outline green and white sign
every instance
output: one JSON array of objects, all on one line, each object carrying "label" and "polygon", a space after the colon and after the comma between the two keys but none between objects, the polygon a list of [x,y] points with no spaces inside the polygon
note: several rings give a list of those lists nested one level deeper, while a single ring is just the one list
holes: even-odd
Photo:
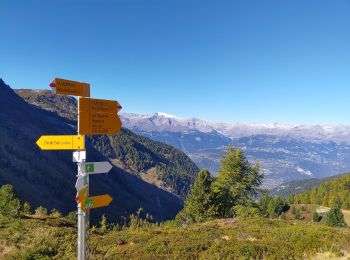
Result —
[{"label": "green and white sign", "polygon": [[111,170],[113,166],[107,161],[103,162],[83,162],[78,164],[78,173],[81,174],[94,174],[107,173]]},{"label": "green and white sign", "polygon": [[89,182],[89,180],[88,175],[84,176],[79,176],[76,182],[75,189],[76,187],[77,192],[78,192],[87,186],[88,186]]}]

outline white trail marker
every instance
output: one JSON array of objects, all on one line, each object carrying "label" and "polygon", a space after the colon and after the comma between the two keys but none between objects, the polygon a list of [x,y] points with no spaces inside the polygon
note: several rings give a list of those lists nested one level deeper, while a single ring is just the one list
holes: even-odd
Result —
[{"label": "white trail marker", "polygon": [[107,161],[103,162],[86,162],[78,163],[78,173],[81,174],[94,174],[107,173],[111,170],[113,166]]}]

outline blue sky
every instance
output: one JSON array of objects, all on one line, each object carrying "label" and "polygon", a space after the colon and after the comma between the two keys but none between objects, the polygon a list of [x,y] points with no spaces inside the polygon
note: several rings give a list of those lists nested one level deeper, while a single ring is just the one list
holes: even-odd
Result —
[{"label": "blue sky", "polygon": [[350,124],[350,0],[274,0],[209,1],[203,0],[111,0],[79,1],[69,0],[31,1],[0,0],[0,77],[14,88],[24,88],[49,89],[48,84],[52,78],[59,77],[91,83],[93,98],[117,99],[123,106],[122,112],[151,113],[160,111],[186,117],[197,117],[213,121],[269,123]]}]

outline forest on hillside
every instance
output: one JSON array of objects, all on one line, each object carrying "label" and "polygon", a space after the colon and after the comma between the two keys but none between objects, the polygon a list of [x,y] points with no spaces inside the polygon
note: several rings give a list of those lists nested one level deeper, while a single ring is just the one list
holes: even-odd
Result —
[{"label": "forest on hillside", "polygon": [[330,207],[337,202],[341,208],[346,209],[350,209],[350,173],[339,177],[325,182],[314,188],[308,191],[294,195],[295,196],[289,196],[288,199],[291,203],[295,203],[314,204]]}]

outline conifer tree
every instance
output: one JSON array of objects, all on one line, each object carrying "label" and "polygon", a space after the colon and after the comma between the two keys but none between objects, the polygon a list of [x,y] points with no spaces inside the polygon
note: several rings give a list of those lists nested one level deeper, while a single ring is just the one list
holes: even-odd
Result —
[{"label": "conifer tree", "polygon": [[5,216],[17,217],[19,215],[21,206],[18,198],[12,185],[8,184],[4,185],[0,188],[0,215]]},{"label": "conifer tree", "polygon": [[263,175],[259,173],[259,165],[257,164],[253,165],[249,163],[241,149],[236,149],[232,147],[229,147],[226,154],[221,162],[219,173],[213,187],[218,200],[219,213],[221,217],[230,217],[234,214],[233,210],[234,206],[240,205],[245,206],[250,206],[254,204],[253,197],[256,196],[259,191],[259,187],[262,183]]},{"label": "conifer tree", "polygon": [[191,187],[189,194],[185,202],[184,209],[178,214],[177,219],[188,222],[201,222],[207,220],[211,218],[216,214],[214,196],[212,189],[213,178],[211,176],[209,170],[204,169],[199,172],[195,181]]},{"label": "conifer tree", "polygon": [[344,219],[344,216],[341,210],[340,206],[338,202],[336,202],[330,210],[327,216],[326,222],[328,226],[341,227],[345,227],[347,226]]}]

